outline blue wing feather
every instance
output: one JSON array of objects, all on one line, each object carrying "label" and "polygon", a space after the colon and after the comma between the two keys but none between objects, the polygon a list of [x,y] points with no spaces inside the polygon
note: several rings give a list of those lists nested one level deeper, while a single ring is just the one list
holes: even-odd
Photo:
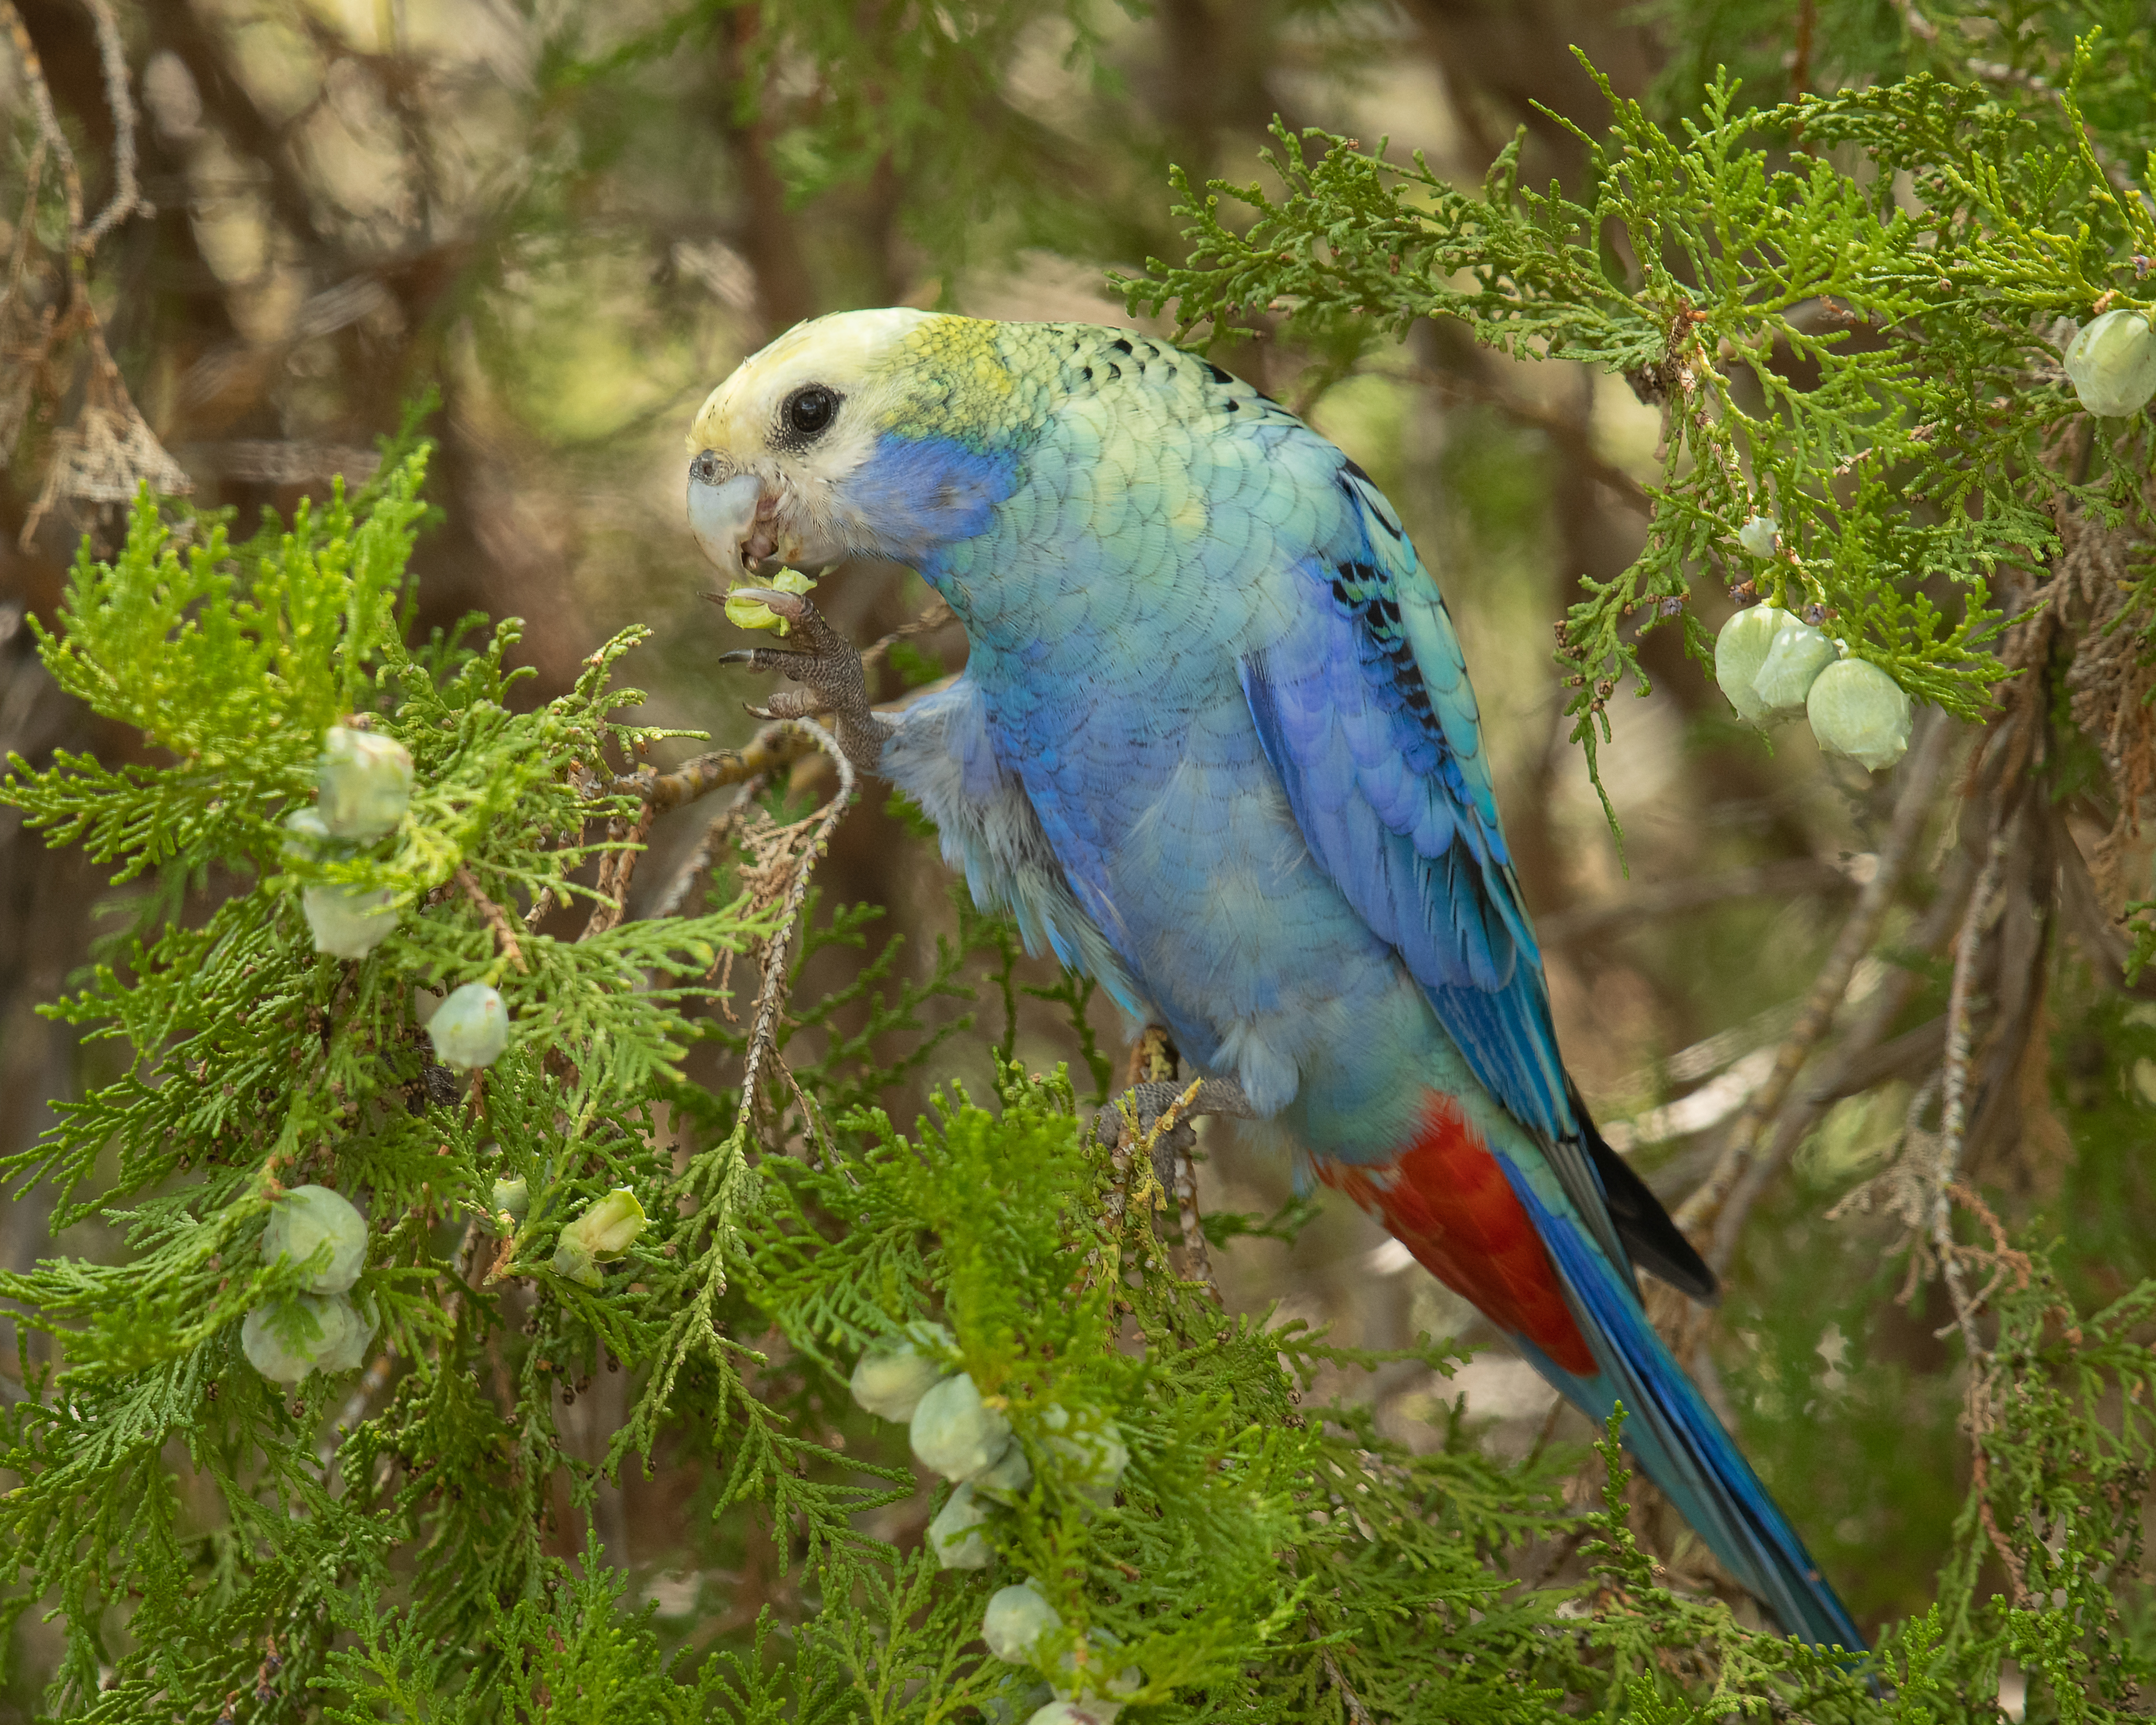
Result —
[{"label": "blue wing feather", "polygon": [[1475,702],[1456,636],[1435,585],[1379,492],[1352,463],[1343,463],[1335,480],[1348,502],[1342,538],[1315,549],[1297,568],[1309,591],[1305,626],[1245,660],[1244,685],[1263,744],[1313,855],[1375,932],[1395,947],[1480,1081],[1512,1113],[1551,1142],[1578,1132],[1555,1041],[1540,959],[1507,851]]}]

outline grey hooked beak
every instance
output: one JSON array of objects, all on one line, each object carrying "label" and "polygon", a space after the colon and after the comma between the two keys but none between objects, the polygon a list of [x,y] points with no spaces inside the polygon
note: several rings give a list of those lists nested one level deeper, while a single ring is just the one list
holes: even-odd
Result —
[{"label": "grey hooked beak", "polygon": [[745,575],[744,547],[756,533],[757,512],[762,490],[762,480],[753,474],[739,474],[716,484],[701,475],[710,470],[708,457],[701,455],[690,464],[687,490],[687,515],[691,531],[705,556],[725,574],[730,583]]}]

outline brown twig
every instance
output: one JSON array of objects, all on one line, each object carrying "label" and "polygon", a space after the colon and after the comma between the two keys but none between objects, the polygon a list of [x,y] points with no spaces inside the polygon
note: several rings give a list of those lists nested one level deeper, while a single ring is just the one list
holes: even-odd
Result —
[{"label": "brown twig", "polygon": [[504,957],[520,972],[529,972],[510,916],[484,892],[465,864],[458,864],[454,879],[493,932]]},{"label": "brown twig", "polygon": [[1373,1717],[1344,1676],[1332,1655],[1328,1651],[1322,1655],[1322,1660],[1329,1680],[1340,1697],[1351,1725],[1376,1725]]},{"label": "brown twig", "polygon": [[738,750],[721,749],[698,757],[662,775],[649,766],[614,780],[609,788],[616,794],[638,797],[660,814],[696,799],[714,789],[772,776],[824,745],[814,734],[819,728],[800,721],[787,720],[767,725]]},{"label": "brown twig", "polygon": [[118,223],[133,213],[154,214],[154,208],[141,198],[136,176],[136,114],[128,94],[129,77],[125,47],[109,0],[82,0],[93,21],[98,41],[105,96],[114,125],[114,193],[106,207],[74,243],[85,256]]},{"label": "brown twig", "polygon": [[712,867],[721,848],[752,805],[767,787],[770,780],[760,775],[743,782],[728,807],[707,824],[704,833],[648,913],[654,919],[677,915],[696,880]]},{"label": "brown twig", "polygon": [[601,862],[594,887],[599,896],[578,939],[589,940],[617,927],[625,917],[629,891],[645,838],[657,812],[653,803],[646,802],[632,821],[616,818],[608,822],[609,850]]},{"label": "brown twig", "polygon": [[753,1117],[763,1063],[777,1058],[776,1031],[788,981],[788,954],[808,892],[816,862],[826,854],[833,832],[850,805],[856,785],[855,770],[835,738],[820,725],[795,721],[834,762],[840,781],[837,793],[811,820],[811,835],[783,898],[778,927],[762,951],[763,973],[745,1055],[742,1091],[744,1117]]},{"label": "brown twig", "polygon": [[1647,921],[1679,914],[1734,898],[1761,896],[1789,897],[1807,893],[1839,892],[1856,886],[1851,875],[1832,864],[1811,858],[1794,858],[1646,887],[1615,903],[1581,907],[1539,919],[1535,928],[1538,942],[1546,951],[1586,940],[1614,928],[1626,928]]},{"label": "brown twig", "polygon": [[[1881,1040],[1913,997],[1922,979],[1916,971],[1897,967],[1889,971],[1858,1020],[1823,1061],[1817,1074],[1785,1100],[1759,1150],[1717,1214],[1707,1261],[1721,1274],[1731,1267],[1749,1213],[1819,1118],[1833,1103],[1896,1074],[1930,1065],[1944,1046],[1945,1017],[1942,1016],[1881,1045]],[[1974,872],[1974,863],[1958,850],[1954,868],[1907,943],[1911,951],[1928,954],[1943,946],[1956,926]]]},{"label": "brown twig", "polygon": [[1715,1168],[1675,1214],[1679,1225],[1695,1234],[1713,1220],[1753,1156],[1764,1124],[1775,1114],[1811,1050],[1829,1029],[1859,961],[1876,937],[1909,855],[1930,810],[1931,792],[1945,763],[1954,728],[1943,715],[1935,715],[1907,762],[1889,830],[1878,851],[1876,866],[1777,1054],[1766,1079],[1748,1100],[1734,1123]]},{"label": "brown twig", "polygon": [[[57,113],[44,71],[42,59],[13,0],[0,0],[0,22],[4,22],[23,69],[30,110],[39,137],[59,165],[68,208],[70,251],[74,250],[83,230],[84,208],[80,169]],[[24,211],[24,219],[27,225],[31,212]]]}]

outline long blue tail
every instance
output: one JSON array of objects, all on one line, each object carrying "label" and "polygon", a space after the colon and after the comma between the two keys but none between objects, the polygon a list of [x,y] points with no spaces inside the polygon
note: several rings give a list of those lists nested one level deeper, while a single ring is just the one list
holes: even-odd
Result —
[{"label": "long blue tail", "polygon": [[1730,1574],[1769,1605],[1787,1631],[1812,1643],[1862,1651],[1866,1644],[1850,1615],[1758,1478],[1645,1317],[1635,1291],[1573,1220],[1538,1203],[1525,1180],[1513,1182],[1544,1238],[1602,1372],[1591,1380],[1565,1373],[1530,1347],[1524,1349],[1540,1371],[1575,1404],[1600,1422],[1620,1399],[1625,1410],[1625,1440],[1650,1476],[1666,1493]]}]

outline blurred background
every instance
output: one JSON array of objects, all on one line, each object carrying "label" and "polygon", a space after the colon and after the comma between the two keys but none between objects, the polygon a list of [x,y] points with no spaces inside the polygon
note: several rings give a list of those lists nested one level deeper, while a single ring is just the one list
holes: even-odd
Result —
[{"label": "blurred background", "polygon": [[[654,631],[628,667],[653,720],[739,741],[762,684],[715,667],[732,644],[682,520],[685,430],[701,398],[746,354],[803,316],[897,302],[999,317],[1128,321],[1106,277],[1180,252],[1168,166],[1250,182],[1274,116],[1413,151],[1471,186],[1521,127],[1527,182],[1577,182],[1583,157],[1560,120],[1599,130],[1607,110],[1573,44],[1626,95],[1674,115],[1697,101],[1700,69],[1728,60],[1766,97],[1818,76],[1829,31],[1847,76],[1904,52],[1901,8],[1887,3],[1633,7],[1577,0],[1167,0],[959,1],[151,0],[0,0],[0,95],[10,153],[0,187],[0,752],[141,756],[142,739],[98,727],[44,678],[27,619],[51,618],[77,545],[105,546],[139,476],[234,516],[237,530],[372,470],[377,440],[419,410],[441,515],[416,562],[422,628],[477,611],[524,618],[528,700],[559,691],[593,647],[630,624]],[[1214,357],[1306,413],[1379,480],[1442,579],[1478,686],[1519,871],[1543,933],[1567,1057],[1596,1111],[1672,1203],[1702,1178],[1876,860],[1892,794],[1792,731],[1767,742],[1741,727],[1671,629],[1647,639],[1652,691],[1615,704],[1604,773],[1625,835],[1623,860],[1559,716],[1550,632],[1580,579],[1615,573],[1640,544],[1658,420],[1621,382],[1563,362],[1514,365],[1435,326],[1360,356],[1296,352],[1254,307],[1249,340]],[[1874,1045],[1807,1101],[1794,1150],[1745,1200],[1728,1293],[1697,1358],[1719,1401],[1864,1622],[1922,1606],[1964,1481],[1956,1383],[1926,1293],[1902,1305],[1890,1219],[1823,1220],[1831,1202],[1881,1166],[1939,1048],[1940,933],[1925,922],[1952,834],[1933,823],[1846,1009],[1898,979]],[[2030,963],[2045,976],[2002,1109],[1971,1155],[2002,1216],[2073,1234],[2076,1290],[2095,1297],[2146,1271],[2156,1009],[2097,988],[2048,929]],[[0,1154],[30,1142],[106,1054],[37,1014],[88,961],[114,896],[96,870],[0,809]],[[1361,1217],[1331,1200],[1293,1241],[1243,1237],[1218,1255],[1229,1299],[1384,1347],[1424,1330],[1490,1345],[1478,1320]],[[957,919],[942,865],[872,793],[845,823],[820,877],[825,900],[884,906],[869,945],[914,974]],[[1394,1436],[1435,1444],[1453,1397],[1508,1450],[1587,1435],[1500,1343],[1448,1380],[1404,1367],[1363,1384]],[[75,299],[50,211],[20,195],[41,149],[25,55],[35,54],[92,213],[140,196],[100,239]],[[675,1525],[680,1489],[632,1486],[607,1541],[666,1612],[686,1610]],[[824,583],[818,601],[864,644],[921,612],[929,595],[908,571],[854,565]],[[1205,1205],[1270,1215],[1290,1199],[1286,1170],[1208,1128]],[[49,1248],[38,1193],[0,1208],[0,1262],[21,1266]],[[1075,1056],[1053,1007],[1029,1002],[1019,1052],[1034,1067]],[[987,1086],[983,1040],[959,1038],[928,1074]],[[916,677],[957,670],[964,642],[949,629],[916,636]],[[828,950],[803,980],[810,993],[839,985],[861,954]],[[701,827],[686,810],[654,829],[654,849],[679,855]],[[1124,1027],[1097,1022],[1120,1066]]]}]

